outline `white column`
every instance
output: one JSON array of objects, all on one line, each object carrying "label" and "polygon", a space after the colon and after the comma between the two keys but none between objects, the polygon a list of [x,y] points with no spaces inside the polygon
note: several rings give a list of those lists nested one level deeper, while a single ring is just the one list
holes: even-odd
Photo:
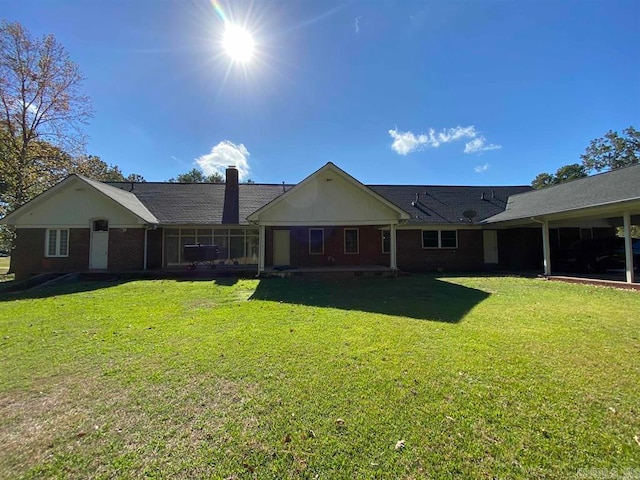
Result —
[{"label": "white column", "polygon": [[626,279],[627,283],[632,283],[635,281],[634,274],[633,253],[631,233],[631,221],[629,212],[625,212],[623,215],[623,226],[625,243],[626,275]]},{"label": "white column", "polygon": [[258,273],[263,272],[265,268],[265,225],[259,225],[259,264]]},{"label": "white column", "polygon": [[550,253],[549,230],[549,225],[548,220],[544,220],[542,224],[543,245],[544,267],[544,276],[551,276],[551,257]]},{"label": "white column", "polygon": [[396,244],[397,246],[396,239],[396,225],[391,223],[390,228],[390,267],[393,271],[397,269],[397,265]]}]

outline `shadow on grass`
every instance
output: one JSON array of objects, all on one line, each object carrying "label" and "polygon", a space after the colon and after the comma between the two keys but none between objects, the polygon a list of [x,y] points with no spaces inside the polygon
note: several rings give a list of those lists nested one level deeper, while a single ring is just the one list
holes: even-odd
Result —
[{"label": "shadow on grass", "polygon": [[307,279],[262,279],[250,299],[272,301],[311,306],[333,308],[408,317],[415,319],[455,323],[460,322],[471,309],[489,296],[486,292],[454,284],[432,276],[418,275],[409,277],[387,278],[333,279],[329,280]]},{"label": "shadow on grass", "polygon": [[92,291],[113,287],[129,282],[131,280],[109,280],[103,281],[85,280],[76,281],[26,290],[9,291],[5,290],[0,290],[0,302],[4,302],[27,299],[38,299]]}]

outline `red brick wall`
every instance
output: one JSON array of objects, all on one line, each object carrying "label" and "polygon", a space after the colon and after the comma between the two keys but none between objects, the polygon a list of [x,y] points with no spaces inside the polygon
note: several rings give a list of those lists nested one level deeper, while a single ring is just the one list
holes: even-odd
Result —
[{"label": "red brick wall", "polygon": [[69,234],[69,257],[45,257],[45,228],[24,229],[20,228],[16,230],[17,234],[15,248],[12,253],[11,264],[11,271],[15,273],[17,281],[39,273],[52,272],[70,272],[87,270],[89,263],[90,230],[86,228],[71,228]]},{"label": "red brick wall", "polygon": [[[376,265],[389,266],[391,256],[382,253],[382,244],[381,231],[375,226],[356,226],[352,227],[324,227],[324,253],[320,255],[309,254],[309,227],[290,227],[291,265],[296,267],[313,266],[327,266],[331,264],[327,257],[334,257],[336,266],[355,265]],[[397,262],[400,269],[408,271],[434,271],[440,269],[447,271],[465,271],[482,270],[484,266],[483,236],[481,230],[458,230],[458,249],[422,249],[422,230],[397,230]],[[344,254],[344,228],[359,228],[359,254]],[[273,266],[273,234],[271,228],[267,228],[265,242],[265,266]]]},{"label": "red brick wall", "polygon": [[129,228],[125,231],[120,228],[110,228],[109,233],[108,271],[130,271],[143,269],[144,247],[144,228]]},{"label": "red brick wall", "polygon": [[[309,254],[309,229],[314,227],[299,227],[291,228],[291,264],[295,266],[322,266],[335,265],[339,266],[360,265],[389,265],[389,255],[383,255],[381,251],[382,247],[380,230],[373,226],[343,226],[338,227],[322,227],[324,231],[324,254]],[[344,249],[344,229],[359,229],[359,252],[355,254],[345,254]],[[328,258],[333,256],[333,262]]]},{"label": "red brick wall", "polygon": [[422,230],[397,230],[397,260],[398,268],[405,271],[469,271],[482,270],[484,266],[483,234],[481,230],[458,230],[458,248],[452,249],[422,249]]}]

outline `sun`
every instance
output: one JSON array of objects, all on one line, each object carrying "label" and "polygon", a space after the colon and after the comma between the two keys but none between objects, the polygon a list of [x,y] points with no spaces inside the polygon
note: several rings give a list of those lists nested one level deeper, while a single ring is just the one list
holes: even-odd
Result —
[{"label": "sun", "polygon": [[246,63],[252,59],[254,52],[255,43],[252,34],[244,28],[238,25],[228,24],[226,27],[223,37],[223,47],[228,56],[235,62]]}]

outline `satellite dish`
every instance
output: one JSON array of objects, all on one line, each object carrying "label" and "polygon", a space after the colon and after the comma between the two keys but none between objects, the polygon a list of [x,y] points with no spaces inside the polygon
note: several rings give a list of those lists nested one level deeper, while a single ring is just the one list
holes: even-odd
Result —
[{"label": "satellite dish", "polygon": [[471,221],[477,216],[477,212],[475,210],[469,209],[470,210],[465,210],[463,213],[463,217],[470,221]]}]

